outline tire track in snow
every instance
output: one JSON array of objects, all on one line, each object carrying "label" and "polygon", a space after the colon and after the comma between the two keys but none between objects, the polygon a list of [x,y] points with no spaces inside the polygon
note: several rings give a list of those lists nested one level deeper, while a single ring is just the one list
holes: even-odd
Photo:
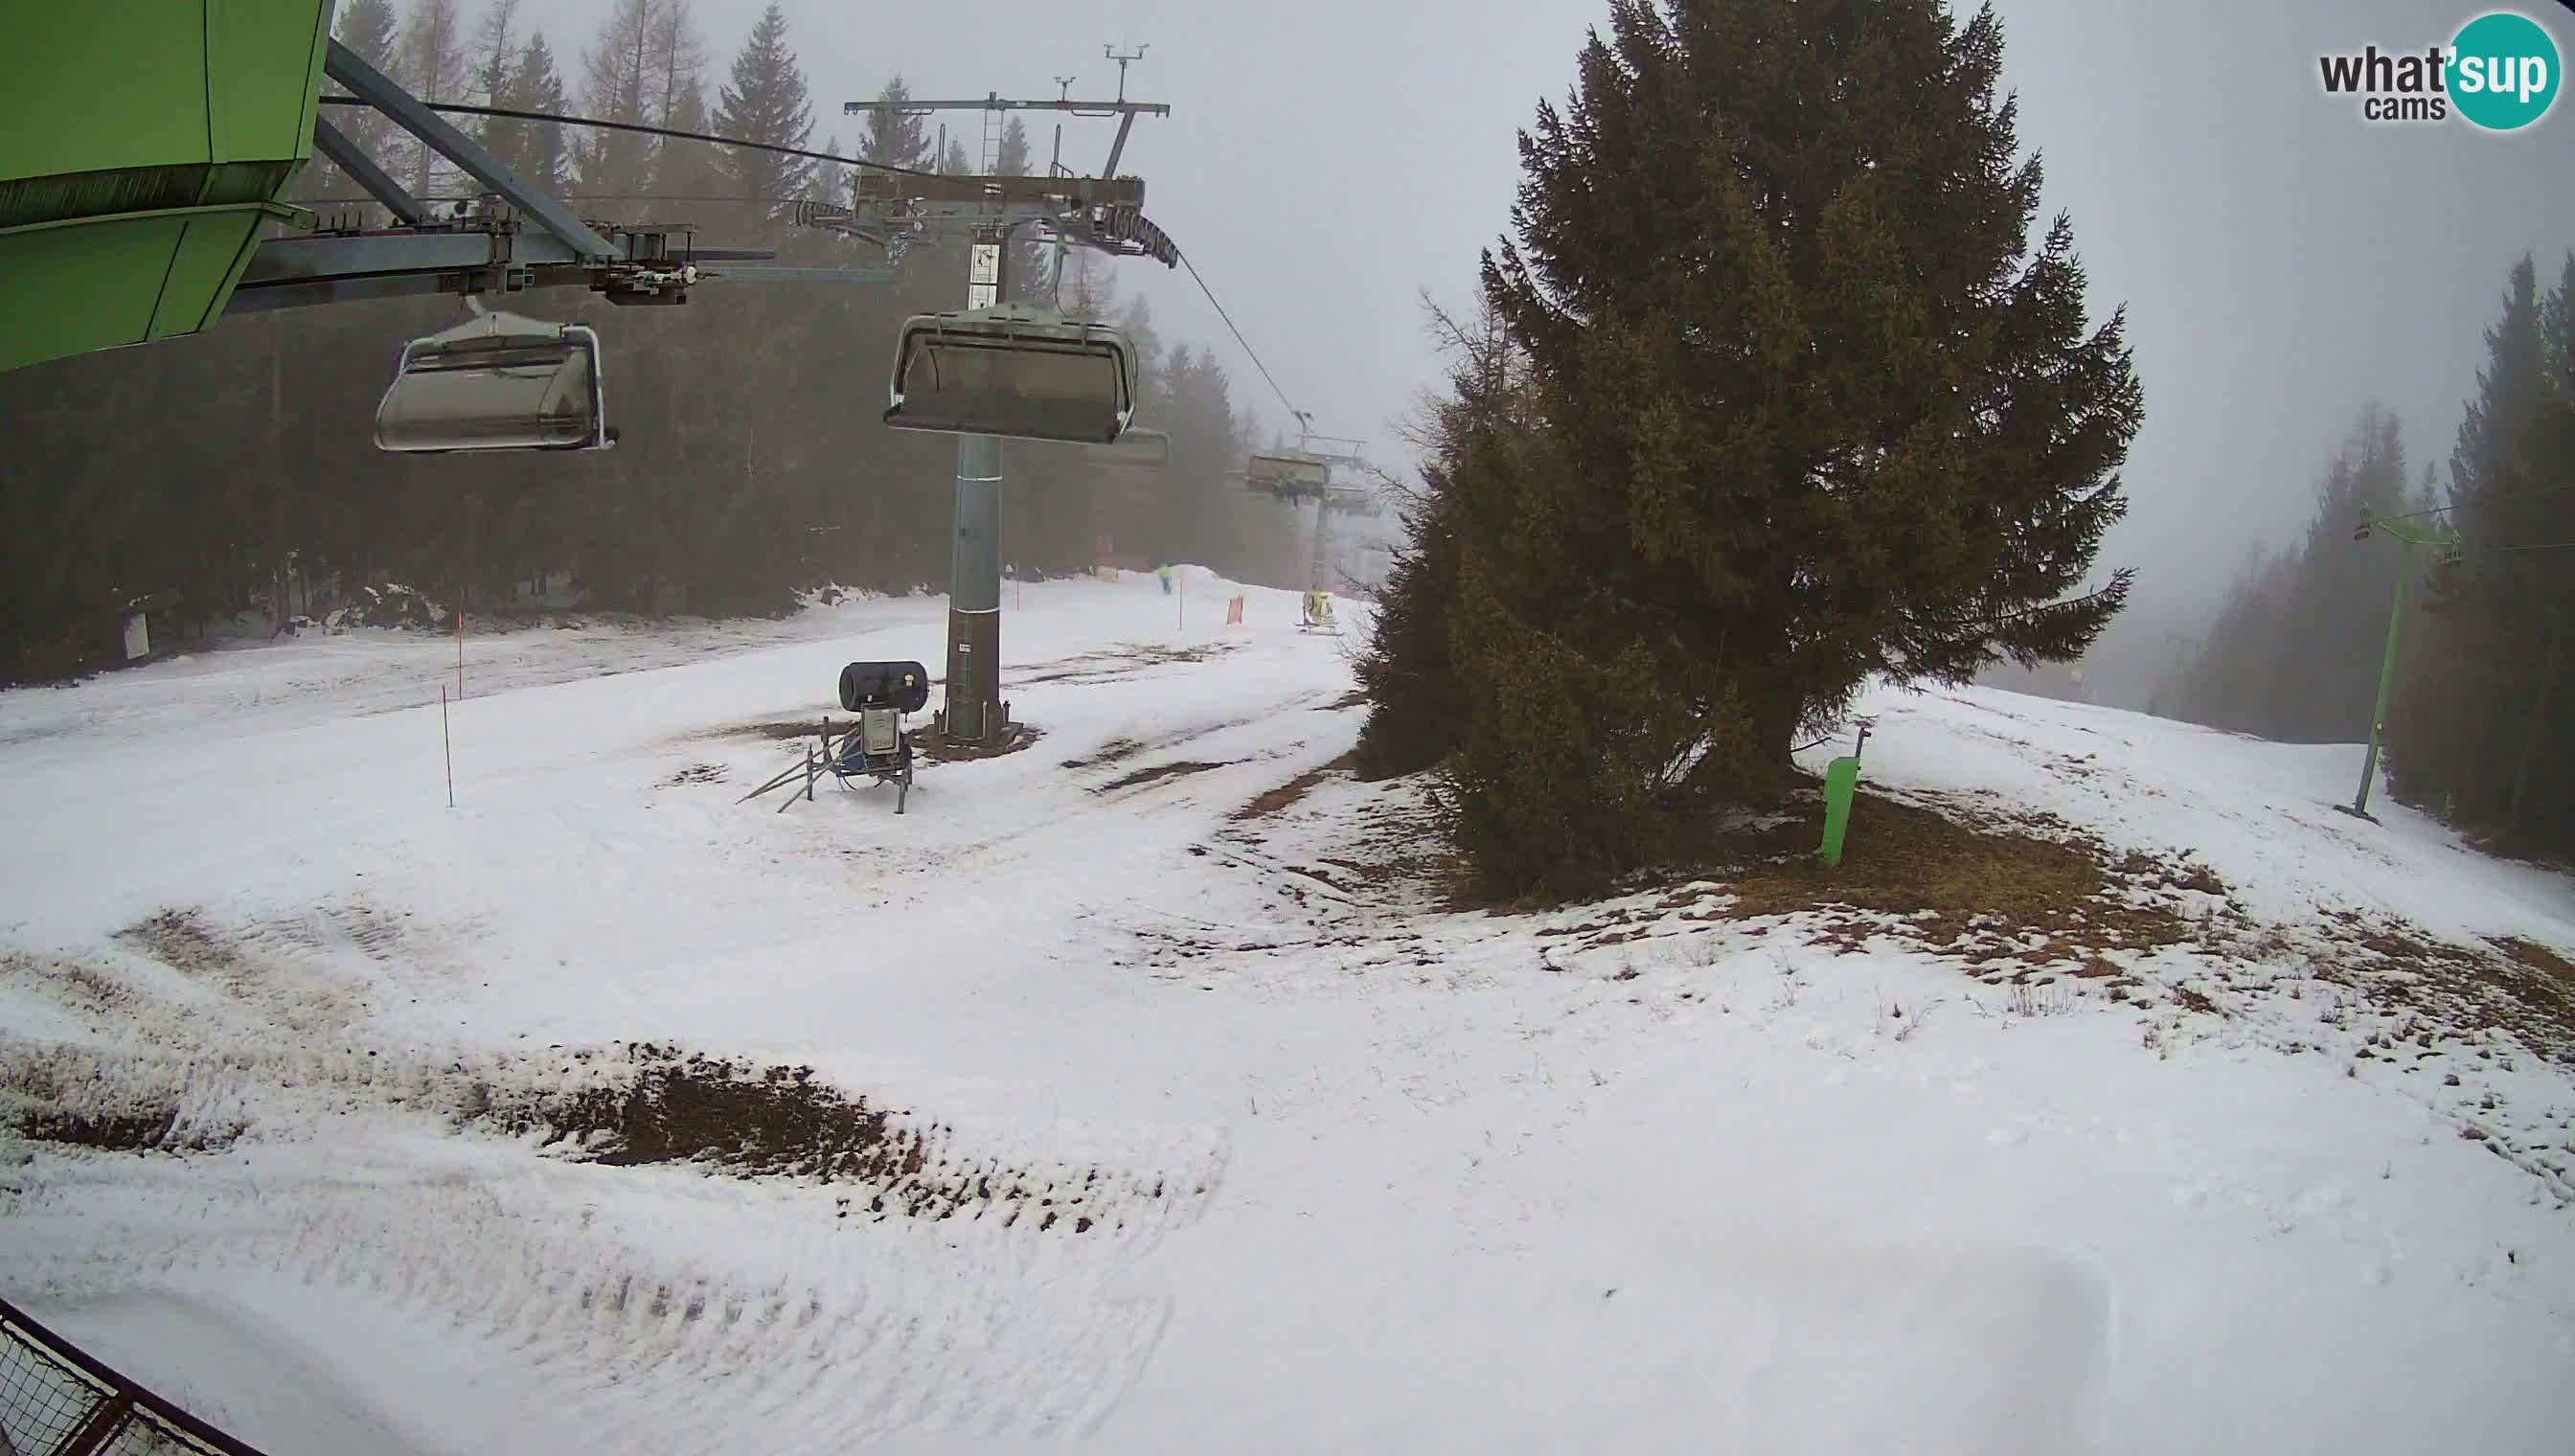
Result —
[{"label": "tire track in snow", "polygon": [[[1147,1360],[1167,1321],[1164,1301],[1121,1294],[1119,1277],[1169,1230],[1196,1218],[1214,1189],[1223,1141],[1212,1131],[1120,1128],[1089,1132],[1137,1155],[1118,1192],[1119,1216],[1072,1240],[993,1209],[939,1220],[841,1218],[830,1187],[721,1185],[680,1171],[561,1167],[524,1171],[483,1158],[432,1173],[316,1149],[345,1170],[281,1177],[274,1166],[202,1167],[185,1188],[140,1165],[86,1159],[85,1177],[38,1189],[15,1219],[21,1234],[0,1257],[0,1275],[51,1300],[74,1301],[146,1289],[255,1296],[277,1282],[325,1291],[361,1319],[447,1328],[503,1364],[537,1375],[563,1415],[616,1449],[698,1451],[738,1444],[829,1448],[891,1432],[963,1432],[1020,1437],[1077,1435],[1097,1426]],[[999,1150],[1007,1156],[1047,1139],[1023,1130]],[[1180,1196],[1150,1197],[1159,1182]]]},{"label": "tire track in snow", "polygon": [[[309,954],[398,958],[401,939],[375,920],[322,914],[231,931],[183,916],[59,988],[79,1009],[156,1033],[99,1042],[0,1041],[0,1083],[168,1111],[173,1147],[232,1146],[225,1162],[30,1148],[4,1190],[18,1234],[0,1275],[64,1300],[152,1288],[253,1297],[269,1281],[321,1289],[392,1322],[432,1323],[539,1377],[566,1415],[637,1450],[701,1450],[741,1441],[834,1447],[860,1435],[912,1431],[1034,1436],[1081,1433],[1103,1418],[1150,1356],[1169,1312],[1111,1287],[1126,1266],[1208,1203],[1225,1158],[1220,1130],[1147,1124],[1090,1127],[892,1114],[925,1148],[928,1177],[967,1194],[916,1213],[869,1182],[707,1177],[700,1168],[584,1166],[577,1146],[502,1135],[480,1086],[547,1088],[560,1100],[632,1070],[616,1057],[366,1048],[361,1019],[316,990]],[[399,1144],[452,1166],[427,1177],[377,1150]],[[333,1050],[305,1050],[315,1032],[351,1038]]]}]

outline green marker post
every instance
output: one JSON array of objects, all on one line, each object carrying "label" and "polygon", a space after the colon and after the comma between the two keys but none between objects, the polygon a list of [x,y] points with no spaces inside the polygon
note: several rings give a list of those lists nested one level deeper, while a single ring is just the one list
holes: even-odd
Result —
[{"label": "green marker post", "polygon": [[1834,758],[1828,765],[1823,788],[1826,810],[1821,856],[1828,867],[1837,867],[1841,860],[1845,835],[1859,771],[1860,759],[1855,755]]},{"label": "green marker post", "polygon": [[2398,521],[2380,518],[2364,507],[2354,540],[2365,542],[2374,531],[2383,531],[2403,543],[2405,551],[2396,589],[2361,778],[2353,801],[2345,811],[2368,820],[2368,801],[2382,747],[2384,729],[2399,653],[2402,624],[2417,547],[2450,547],[2456,544],[2452,538]]}]

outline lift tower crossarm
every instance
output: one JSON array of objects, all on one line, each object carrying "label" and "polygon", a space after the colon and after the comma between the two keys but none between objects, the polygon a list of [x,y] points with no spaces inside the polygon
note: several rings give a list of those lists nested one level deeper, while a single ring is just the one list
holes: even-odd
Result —
[{"label": "lift tower crossarm", "polygon": [[989,112],[1046,111],[1089,117],[1118,117],[1121,123],[1102,176],[1114,177],[1137,115],[1168,117],[1172,109],[1169,104],[1129,101],[1122,97],[1114,101],[1038,100],[1004,99],[996,93],[980,100],[914,100],[898,104],[879,101],[845,101],[844,115],[862,115],[889,111],[907,115],[962,110]]},{"label": "lift tower crossarm", "polygon": [[619,260],[619,250],[554,198],[529,186],[503,163],[335,38],[330,42],[325,61],[326,74],[429,146],[546,230],[586,262],[604,264]]},{"label": "lift tower crossarm", "polygon": [[844,115],[860,115],[884,110],[905,113],[964,110],[1049,111],[1100,117],[1125,114],[1170,115],[1170,104],[1119,101],[1023,100],[1001,98],[998,94],[978,100],[909,100],[899,104],[874,101],[844,102]]},{"label": "lift tower crossarm", "polygon": [[1038,209],[1058,198],[1084,206],[1141,206],[1146,193],[1143,179],[1113,179],[988,176],[977,174],[942,176],[860,173],[854,180],[851,197],[859,203],[927,203],[1019,205]]}]

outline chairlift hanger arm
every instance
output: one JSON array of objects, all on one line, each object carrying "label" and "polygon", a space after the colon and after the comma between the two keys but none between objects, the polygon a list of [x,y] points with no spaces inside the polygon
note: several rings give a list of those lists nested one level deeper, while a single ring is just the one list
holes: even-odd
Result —
[{"label": "chairlift hanger arm", "polygon": [[531,187],[494,156],[335,38],[329,44],[325,61],[326,74],[525,214],[588,262],[605,263],[616,260],[619,251],[557,200]]},{"label": "chairlift hanger arm", "polygon": [[1115,177],[1125,147],[1129,139],[1137,112],[1122,107],[1118,130],[1113,142],[1109,156],[1103,168],[1103,175]]}]

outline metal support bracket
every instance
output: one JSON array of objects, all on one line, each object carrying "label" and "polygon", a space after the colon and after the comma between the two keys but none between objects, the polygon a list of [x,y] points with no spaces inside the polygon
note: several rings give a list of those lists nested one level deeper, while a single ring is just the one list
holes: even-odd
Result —
[{"label": "metal support bracket", "polygon": [[330,41],[325,62],[326,74],[537,223],[586,262],[604,264],[617,261],[619,250],[555,199],[530,187],[504,164],[337,39]]},{"label": "metal support bracket", "polygon": [[427,210],[361,148],[325,116],[315,116],[315,144],[325,157],[369,194],[385,205],[402,224],[418,227],[429,220]]}]

